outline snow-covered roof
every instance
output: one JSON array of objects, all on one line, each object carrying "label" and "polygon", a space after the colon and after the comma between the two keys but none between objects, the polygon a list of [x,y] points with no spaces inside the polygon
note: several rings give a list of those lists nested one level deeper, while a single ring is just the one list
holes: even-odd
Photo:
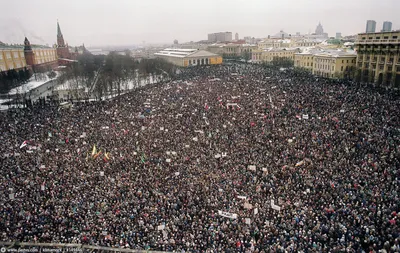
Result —
[{"label": "snow-covered roof", "polygon": [[216,56],[218,55],[207,51],[194,49],[172,49],[168,48],[159,52],[154,54],[154,55],[159,56],[166,56],[179,58],[192,57],[203,57],[212,56]]},{"label": "snow-covered roof", "polygon": [[314,54],[317,56],[326,57],[352,57],[357,56],[355,52],[356,51],[352,51],[334,50],[327,50],[318,54]]}]

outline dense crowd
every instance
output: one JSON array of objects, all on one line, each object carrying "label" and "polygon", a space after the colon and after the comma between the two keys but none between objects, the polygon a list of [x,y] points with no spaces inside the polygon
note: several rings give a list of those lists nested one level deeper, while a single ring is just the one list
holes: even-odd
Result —
[{"label": "dense crowd", "polygon": [[400,99],[389,91],[379,91],[349,83],[329,81],[291,70],[273,70],[245,64],[187,69],[179,73],[179,80],[148,86],[107,101],[76,104],[71,108],[48,107],[9,111],[0,115],[0,153],[1,157],[0,198],[0,241],[16,241],[77,243],[115,247],[188,252],[400,252],[400,161]]}]

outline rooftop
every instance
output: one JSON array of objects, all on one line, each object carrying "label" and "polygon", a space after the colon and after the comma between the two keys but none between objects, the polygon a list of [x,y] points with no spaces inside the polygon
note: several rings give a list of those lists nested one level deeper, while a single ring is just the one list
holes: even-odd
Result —
[{"label": "rooftop", "polygon": [[201,57],[212,56],[216,56],[218,55],[207,51],[194,49],[180,49],[176,48],[176,49],[171,48],[167,48],[156,53],[153,55],[162,56],[167,56],[180,58],[189,57]]}]

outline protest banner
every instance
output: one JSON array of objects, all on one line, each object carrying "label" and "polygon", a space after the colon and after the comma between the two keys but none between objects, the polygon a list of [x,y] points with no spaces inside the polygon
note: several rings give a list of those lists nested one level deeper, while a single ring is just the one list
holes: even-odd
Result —
[{"label": "protest banner", "polygon": [[221,216],[228,218],[235,219],[237,219],[238,215],[234,213],[224,212],[220,210],[218,210],[218,214]]},{"label": "protest banner", "polygon": [[245,223],[248,225],[252,224],[251,223],[251,219],[249,218],[245,218]]},{"label": "protest banner", "polygon": [[246,202],[245,204],[244,202],[244,208],[247,209],[252,209],[253,208],[252,204]]},{"label": "protest banner", "polygon": [[256,171],[256,166],[254,165],[250,165],[249,164],[248,169],[252,171]]}]

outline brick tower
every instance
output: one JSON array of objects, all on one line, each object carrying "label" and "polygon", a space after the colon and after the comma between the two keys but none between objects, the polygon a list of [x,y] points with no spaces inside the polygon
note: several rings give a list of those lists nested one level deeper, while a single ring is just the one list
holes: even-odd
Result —
[{"label": "brick tower", "polygon": [[30,43],[28,39],[25,36],[24,45],[24,53],[26,61],[26,64],[29,66],[33,66],[35,64],[34,61],[34,54]]},{"label": "brick tower", "polygon": [[65,44],[63,36],[58,22],[57,20],[57,52],[58,58],[61,58],[70,59],[70,57],[71,57],[69,52],[68,45]]}]

